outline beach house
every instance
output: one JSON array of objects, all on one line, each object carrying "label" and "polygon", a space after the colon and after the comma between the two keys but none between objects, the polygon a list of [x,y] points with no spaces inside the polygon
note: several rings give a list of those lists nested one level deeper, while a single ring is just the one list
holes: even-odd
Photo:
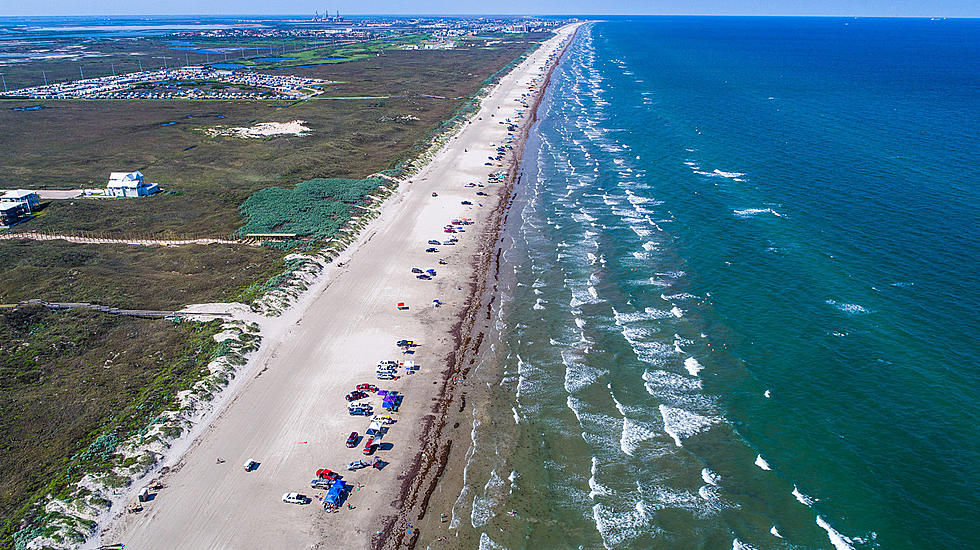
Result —
[{"label": "beach house", "polygon": [[14,225],[26,218],[30,216],[25,205],[21,203],[12,203],[4,202],[0,204],[0,227],[9,227]]},{"label": "beach house", "polygon": [[38,209],[39,203],[39,196],[35,191],[25,190],[11,190],[0,195],[0,206],[5,207],[13,205],[22,205],[28,214],[32,213]]},{"label": "beach house", "polygon": [[132,197],[147,196],[155,193],[159,191],[158,183],[145,183],[143,174],[139,171],[129,172],[130,173],[118,172],[112,172],[106,187],[106,196],[117,197]]}]

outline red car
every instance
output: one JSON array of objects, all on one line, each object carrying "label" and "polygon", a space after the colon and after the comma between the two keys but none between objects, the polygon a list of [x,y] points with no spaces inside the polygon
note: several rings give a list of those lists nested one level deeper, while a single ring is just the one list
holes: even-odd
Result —
[{"label": "red car", "polygon": [[355,388],[358,390],[362,390],[372,392],[376,392],[378,391],[378,387],[374,385],[368,384],[360,384]]},{"label": "red car", "polygon": [[371,455],[374,451],[374,437],[369,437],[366,441],[365,445],[362,451],[364,455]]},{"label": "red car", "polygon": [[318,469],[316,472],[316,476],[321,479],[335,480],[340,478],[339,474],[328,469]]}]

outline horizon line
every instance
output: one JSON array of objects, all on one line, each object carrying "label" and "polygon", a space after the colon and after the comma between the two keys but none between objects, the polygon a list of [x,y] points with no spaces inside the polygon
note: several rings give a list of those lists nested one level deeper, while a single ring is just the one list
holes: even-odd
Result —
[{"label": "horizon line", "polygon": [[[541,13],[393,13],[353,13],[343,15],[347,17],[486,17],[531,17],[600,19],[606,17],[740,17],[765,18],[788,17],[838,18],[907,19],[980,19],[980,15],[884,15],[862,14],[792,14],[710,13],[642,13],[576,14]],[[0,15],[0,19],[55,17],[157,17],[163,16],[176,17],[309,17],[309,13],[133,13],[76,13],[70,14],[40,15],[36,14],[12,15]]]}]

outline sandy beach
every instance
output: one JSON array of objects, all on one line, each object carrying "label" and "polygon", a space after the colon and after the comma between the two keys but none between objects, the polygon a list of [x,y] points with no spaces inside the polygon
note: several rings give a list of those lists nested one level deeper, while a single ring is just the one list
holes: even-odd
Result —
[{"label": "sandy beach", "polygon": [[[278,318],[253,318],[262,326],[263,344],[242,371],[214,419],[202,426],[186,451],[178,449],[164,460],[164,469],[152,479],[163,486],[138,514],[119,510],[92,545],[123,543],[128,548],[380,548],[412,546],[418,538],[412,522],[423,516],[436,481],[445,473],[451,446],[439,441],[439,421],[452,399],[446,395],[467,348],[473,348],[470,332],[482,289],[479,276],[490,260],[499,219],[508,196],[506,183],[488,183],[488,173],[507,170],[513,178],[523,135],[547,75],[577,26],[570,24],[504,77],[484,101],[478,114],[382,206],[381,213],[342,256],[330,264],[297,303]],[[346,448],[345,441],[352,430],[363,435],[370,417],[348,415],[344,395],[365,382],[404,394],[404,401],[375,455],[388,464],[384,469],[345,470],[347,462],[364,458],[360,447]],[[341,510],[330,513],[316,500],[326,492],[309,488],[319,468],[338,470],[354,487]],[[375,365],[381,360],[413,360],[420,372],[391,381],[376,380]],[[314,498],[308,505],[284,504],[282,494],[295,491]],[[455,235],[443,232],[444,226],[463,217],[474,222]],[[412,355],[403,355],[396,342],[402,338],[419,342]],[[436,269],[433,280],[419,280],[411,270]],[[500,145],[513,145],[501,162],[491,160]],[[429,239],[444,241],[457,236],[457,245],[429,245]],[[509,143],[507,120],[520,126]],[[250,458],[260,465],[247,473],[242,466]],[[380,413],[380,398],[373,395],[366,400]],[[402,301],[409,309],[395,308]]]}]

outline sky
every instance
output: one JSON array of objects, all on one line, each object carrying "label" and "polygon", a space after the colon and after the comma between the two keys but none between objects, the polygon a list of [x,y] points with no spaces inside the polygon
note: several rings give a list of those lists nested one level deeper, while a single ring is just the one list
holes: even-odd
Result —
[{"label": "sky", "polygon": [[605,15],[618,14],[709,14],[732,15],[849,15],[903,17],[911,16],[980,17],[980,0],[678,0],[415,0],[411,2],[388,0],[297,0],[286,2],[263,0],[108,0],[0,0],[0,16],[47,15],[261,14],[312,14],[314,10],[340,10],[341,14],[510,14],[558,15],[571,14]]}]

